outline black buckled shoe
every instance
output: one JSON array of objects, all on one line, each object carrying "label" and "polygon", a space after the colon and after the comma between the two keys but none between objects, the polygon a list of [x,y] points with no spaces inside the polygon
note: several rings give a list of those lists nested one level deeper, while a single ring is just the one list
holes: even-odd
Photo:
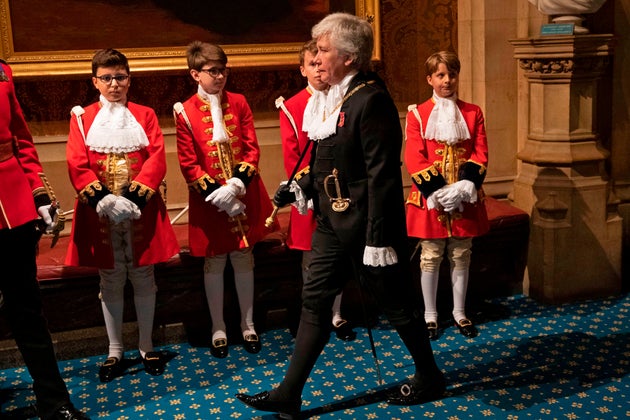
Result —
[{"label": "black buckled shoe", "polygon": [[352,328],[351,324],[343,319],[336,323],[333,328],[338,339],[345,341],[352,341],[356,339],[356,332]]},{"label": "black buckled shoe", "polygon": [[124,371],[123,360],[116,357],[108,357],[99,370],[99,377],[100,381],[105,383],[111,381],[117,377],[121,376]]},{"label": "black buckled shoe", "polygon": [[473,338],[478,336],[478,330],[468,318],[464,318],[455,322],[455,325],[459,330],[461,334],[468,338]]},{"label": "black buckled shoe", "polygon": [[219,358],[226,358],[228,355],[228,347],[226,338],[218,338],[213,341],[211,345],[211,353],[214,357]]},{"label": "black buckled shoe", "polygon": [[437,322],[436,322],[431,321],[426,323],[428,334],[429,339],[432,340],[437,340],[439,337],[439,330]]},{"label": "black buckled shoe", "polygon": [[427,380],[420,384],[416,380],[412,379],[399,387],[388,395],[387,400],[388,404],[404,406],[417,405],[437,400],[443,397],[446,387],[444,377],[440,372],[440,375],[430,380]]},{"label": "black buckled shoe", "polygon": [[89,420],[89,417],[82,412],[78,410],[70,403],[64,405],[57,409],[53,415],[50,419],[53,420]]},{"label": "black buckled shoe", "polygon": [[142,356],[142,361],[146,372],[153,376],[157,376],[161,375],[164,371],[164,364],[161,358],[160,353],[156,352],[147,352],[143,358]]},{"label": "black buckled shoe", "polygon": [[257,334],[248,334],[244,336],[244,340],[243,345],[246,351],[253,354],[259,353],[261,349],[261,343],[259,338]]},{"label": "black buckled shoe", "polygon": [[281,419],[295,420],[300,418],[301,400],[289,401],[271,401],[269,391],[264,391],[252,396],[244,394],[235,394],[236,398],[251,407],[258,410],[277,413]]}]

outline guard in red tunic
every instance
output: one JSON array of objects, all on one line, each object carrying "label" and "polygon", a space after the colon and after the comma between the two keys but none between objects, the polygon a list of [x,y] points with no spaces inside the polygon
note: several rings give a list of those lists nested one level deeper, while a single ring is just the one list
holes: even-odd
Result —
[{"label": "guard in red tunic", "polygon": [[99,101],[85,108],[75,107],[72,111],[67,149],[68,168],[71,182],[78,194],[73,221],[71,240],[66,257],[66,265],[98,267],[100,278],[100,297],[109,340],[108,358],[99,371],[101,381],[107,382],[122,374],[124,350],[122,339],[124,288],[127,278],[132,283],[139,335],[138,348],[147,373],[160,376],[164,368],[159,353],[154,351],[152,340],[153,321],[157,288],[154,277],[154,264],[166,261],[180,251],[159,188],[166,173],[164,139],[155,113],[151,108],[126,101],[130,84],[129,67],[126,57],[117,50],[99,50],[92,59],[93,84],[101,93]]},{"label": "guard in red tunic", "polygon": [[198,92],[183,103],[177,103],[174,107],[178,153],[181,171],[189,187],[189,242],[192,256],[205,257],[204,272],[204,284],[212,321],[212,355],[223,359],[228,353],[226,329],[223,311],[224,289],[224,269],[229,256],[233,268],[241,315],[241,328],[245,349],[251,353],[259,353],[261,345],[253,323],[254,277],[252,246],[271,231],[265,227],[265,219],[272,211],[271,201],[260,176],[258,166],[260,153],[251,110],[244,96],[223,90],[228,76],[227,57],[222,49],[216,45],[195,41],[187,49],[188,66],[192,77],[198,84]]},{"label": "guard in red tunic", "polygon": [[[312,148],[306,132],[302,130],[304,111],[309,100],[313,94],[322,95],[316,99],[322,100],[328,88],[328,84],[322,81],[314,59],[317,54],[316,40],[310,40],[303,45],[299,55],[301,73],[307,80],[308,86],[286,101],[281,97],[276,100],[276,105],[281,109],[279,116],[285,169],[287,177],[291,178],[291,174],[305,168],[310,162]],[[290,220],[286,242],[289,248],[303,251],[302,258],[302,272],[303,280],[306,281],[311,257],[311,241],[313,232],[316,227],[316,220],[312,208],[305,209],[307,214],[302,215],[295,206],[290,206]],[[333,304],[333,317],[332,322],[337,337],[345,341],[352,341],[357,337],[348,321],[341,316],[341,302],[343,293],[339,293]],[[348,276],[354,276],[354,272],[349,265],[348,270]]]},{"label": "guard in red tunic", "polygon": [[410,106],[406,121],[406,142],[404,154],[405,162],[413,182],[411,191],[407,201],[407,226],[409,236],[419,238],[422,248],[420,260],[421,282],[425,306],[425,318],[431,340],[439,337],[436,302],[440,263],[446,250],[450,263],[454,306],[453,313],[455,324],[465,337],[475,337],[479,332],[465,314],[465,303],[471,254],[472,238],[487,232],[489,228],[481,187],[485,178],[488,159],[488,149],[483,114],[478,106],[458,100],[457,92],[460,63],[456,55],[450,52],[439,52],[429,57],[425,65],[428,84],[433,87],[433,98],[421,104]]},{"label": "guard in red tunic", "polygon": [[32,379],[38,415],[42,419],[54,419],[79,420],[89,418],[72,406],[67,388],[59,371],[52,341],[42,309],[42,304],[37,277],[36,257],[38,241],[42,232],[37,229],[38,219],[42,229],[53,232],[57,227],[59,213],[55,209],[50,195],[51,191],[47,183],[34,143],[15,93],[12,70],[4,61],[0,60],[0,266],[7,271],[0,276],[0,295],[3,299],[3,312]]}]

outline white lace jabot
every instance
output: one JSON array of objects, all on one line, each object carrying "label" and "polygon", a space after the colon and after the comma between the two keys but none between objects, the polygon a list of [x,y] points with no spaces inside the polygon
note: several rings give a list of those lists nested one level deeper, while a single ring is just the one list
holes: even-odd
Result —
[{"label": "white lace jabot", "polygon": [[127,153],[139,150],[148,146],[149,141],[144,130],[130,111],[125,104],[118,102],[109,102],[101,94],[100,99],[101,108],[95,117],[93,122],[86,137],[85,144],[91,150],[100,153]]},{"label": "white lace jabot", "polygon": [[466,139],[470,139],[470,133],[463,116],[460,110],[457,106],[457,95],[455,94],[447,98],[438,97],[433,91],[433,98],[435,105],[430,114],[425,131],[425,138],[445,142],[450,145],[452,145]]},{"label": "white lace jabot", "polygon": [[212,143],[224,143],[229,140],[229,136],[225,127],[225,126],[221,104],[221,92],[214,94],[210,94],[203,90],[200,84],[198,87],[198,93],[200,97],[210,103],[212,121],[213,123],[213,136]]},{"label": "white lace jabot", "polygon": [[328,137],[332,135],[336,132],[336,126],[341,107],[347,90],[352,79],[357,73],[356,71],[350,73],[338,84],[331,86],[327,92],[323,91],[314,91],[307,103],[304,113],[302,130],[306,132],[311,140],[320,140]]}]

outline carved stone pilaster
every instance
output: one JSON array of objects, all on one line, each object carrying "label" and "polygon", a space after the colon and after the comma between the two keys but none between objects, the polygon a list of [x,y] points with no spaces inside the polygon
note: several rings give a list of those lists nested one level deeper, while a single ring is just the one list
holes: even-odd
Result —
[{"label": "carved stone pilaster", "polygon": [[598,80],[607,72],[614,41],[612,35],[582,35],[533,38],[512,40],[522,73],[527,80],[527,92],[518,92],[528,113],[527,137],[521,141],[521,147],[517,155],[522,164],[514,184],[514,203],[531,213],[531,228],[528,266],[528,294],[549,304],[616,294],[621,290],[621,219],[610,207],[608,178],[603,168],[609,153],[602,148],[597,129]]}]

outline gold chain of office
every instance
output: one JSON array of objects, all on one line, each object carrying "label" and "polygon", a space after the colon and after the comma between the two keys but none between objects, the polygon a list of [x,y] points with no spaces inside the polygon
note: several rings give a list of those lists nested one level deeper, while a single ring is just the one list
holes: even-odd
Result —
[{"label": "gold chain of office", "polygon": [[351,91],[346,94],[342,99],[333,109],[327,117],[326,112],[325,110],[324,110],[322,122],[324,122],[330,115],[334,114],[336,110],[340,108],[349,98],[359,90],[369,84],[375,83],[376,82],[372,80],[370,81],[361,83],[361,84],[357,86]]}]

